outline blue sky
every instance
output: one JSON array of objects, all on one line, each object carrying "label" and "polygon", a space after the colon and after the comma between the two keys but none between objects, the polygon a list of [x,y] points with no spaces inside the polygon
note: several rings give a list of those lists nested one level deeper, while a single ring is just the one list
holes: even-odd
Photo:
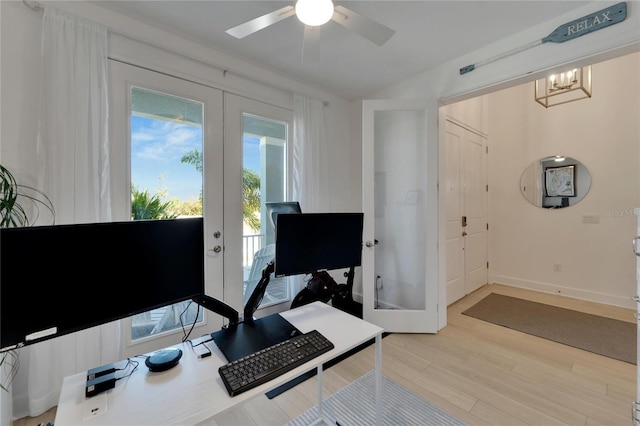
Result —
[{"label": "blue sky", "polygon": [[[178,198],[183,201],[197,198],[200,192],[202,179],[200,174],[193,165],[180,162],[181,157],[187,152],[196,149],[202,151],[202,128],[198,126],[188,125],[162,120],[157,120],[139,116],[131,116],[131,161],[132,183],[141,191],[148,190],[150,194],[154,194],[159,190],[167,189],[169,198]],[[254,138],[244,138],[243,143],[244,167],[259,171],[259,140]]]}]

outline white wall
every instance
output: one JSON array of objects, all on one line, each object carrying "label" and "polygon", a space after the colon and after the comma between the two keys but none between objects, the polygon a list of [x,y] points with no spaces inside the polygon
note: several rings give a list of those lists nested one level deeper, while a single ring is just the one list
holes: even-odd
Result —
[{"label": "white wall", "polygon": [[[631,308],[636,306],[630,298],[635,292],[635,257],[630,247],[637,222],[632,210],[640,204],[640,124],[640,54],[636,53],[592,65],[594,97],[546,109],[533,101],[533,82],[488,95],[490,123],[489,175],[490,257],[490,282],[498,282]],[[550,155],[564,155],[572,157],[583,163],[591,173],[592,185],[586,197],[576,205],[565,209],[550,210],[537,208],[528,203],[520,193],[519,184],[521,174],[531,162]],[[599,215],[600,224],[582,223],[582,215]],[[553,263],[561,263],[561,272],[554,272]]]},{"label": "white wall", "polygon": [[[559,44],[547,43],[488,64],[461,76],[458,70],[464,66],[481,62],[526,45],[547,35],[561,25],[616,3],[596,1],[570,12],[492,44],[381,90],[373,96],[379,99],[424,99],[431,104],[428,127],[427,144],[440,147],[444,143],[439,138],[439,106],[471,98],[540,78],[550,70],[555,70],[564,65],[581,66],[637,51],[640,47],[640,11],[636,7],[638,2],[631,2],[626,20],[596,32]],[[446,325],[446,291],[446,258],[440,250],[438,262],[438,282],[427,282],[427,286],[438,287],[439,321],[440,329]],[[428,177],[430,184],[437,185],[439,169],[444,165],[443,149],[439,148],[439,158],[428,157],[424,163],[429,170]],[[437,229],[427,229],[428,233],[435,236],[443,235],[444,224],[441,219]],[[445,217],[443,198],[441,194],[438,202],[440,219]],[[439,241],[439,246],[444,248],[444,241]],[[633,178],[637,179],[637,172]]]},{"label": "white wall", "polygon": [[[177,37],[164,31],[116,14],[86,2],[47,2],[65,11],[110,27],[110,56],[179,76],[230,92],[289,109],[293,109],[293,90],[329,102],[325,110],[328,151],[332,164],[328,192],[320,195],[331,211],[354,211],[360,208],[360,188],[351,184],[353,170],[351,163],[360,164],[359,152],[352,148],[350,115],[352,103],[299,82],[290,80],[206,47]],[[0,162],[11,170],[22,183],[35,186],[37,173],[36,144],[41,74],[40,45],[42,13],[31,10],[20,1],[0,1],[0,58],[2,66],[0,77],[1,106],[0,113]],[[13,416],[24,417],[26,410],[26,385],[28,373],[28,347],[21,352],[22,365],[13,385]],[[225,74],[224,69],[231,70]]]}]

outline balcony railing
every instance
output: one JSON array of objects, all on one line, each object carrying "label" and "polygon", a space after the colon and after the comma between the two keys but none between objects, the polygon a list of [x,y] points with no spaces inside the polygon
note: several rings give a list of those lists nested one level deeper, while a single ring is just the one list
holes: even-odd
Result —
[{"label": "balcony railing", "polygon": [[250,269],[253,262],[254,253],[264,246],[265,241],[265,234],[254,234],[252,235],[243,235],[243,269],[248,273],[248,269]]},{"label": "balcony railing", "polygon": [[[266,245],[264,234],[243,235],[243,281],[246,282],[250,275],[255,253]],[[285,277],[276,278],[272,276],[262,303],[266,305],[283,302],[289,299],[288,282]]]}]

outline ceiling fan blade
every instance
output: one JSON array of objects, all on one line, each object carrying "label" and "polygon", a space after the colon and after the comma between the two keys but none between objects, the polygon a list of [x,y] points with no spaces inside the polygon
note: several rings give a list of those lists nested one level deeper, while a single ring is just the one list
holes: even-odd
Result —
[{"label": "ceiling fan blade", "polygon": [[369,18],[363,16],[341,5],[336,5],[334,8],[334,13],[332,17],[332,20],[361,35],[381,47],[385,43],[395,34],[395,30],[385,26]]},{"label": "ceiling fan blade", "polygon": [[320,55],[320,26],[313,26],[305,25],[303,41],[302,62],[307,63],[318,62]]},{"label": "ceiling fan blade", "polygon": [[275,11],[251,20],[227,30],[226,33],[239,39],[243,38],[265,28],[291,16],[295,15],[295,10],[294,6],[289,5]]}]

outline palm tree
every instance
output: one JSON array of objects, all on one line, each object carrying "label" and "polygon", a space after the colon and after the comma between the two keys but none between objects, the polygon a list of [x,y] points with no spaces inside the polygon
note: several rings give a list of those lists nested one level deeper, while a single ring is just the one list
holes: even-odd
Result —
[{"label": "palm tree", "polygon": [[246,224],[254,231],[259,231],[261,226],[260,219],[255,213],[260,211],[261,205],[260,182],[260,177],[253,171],[243,167],[243,218]]},{"label": "palm tree", "polygon": [[159,219],[169,219],[177,217],[177,214],[173,212],[173,201],[162,202],[158,193],[151,196],[147,190],[141,192],[132,184],[132,220]]},{"label": "palm tree", "polygon": [[[260,211],[261,205],[260,182],[260,177],[253,171],[243,167],[243,221],[254,231],[259,231],[261,227],[260,219],[255,213]],[[202,151],[197,150],[193,150],[184,154],[181,159],[182,163],[192,164],[201,174],[203,171],[203,164]]]}]

